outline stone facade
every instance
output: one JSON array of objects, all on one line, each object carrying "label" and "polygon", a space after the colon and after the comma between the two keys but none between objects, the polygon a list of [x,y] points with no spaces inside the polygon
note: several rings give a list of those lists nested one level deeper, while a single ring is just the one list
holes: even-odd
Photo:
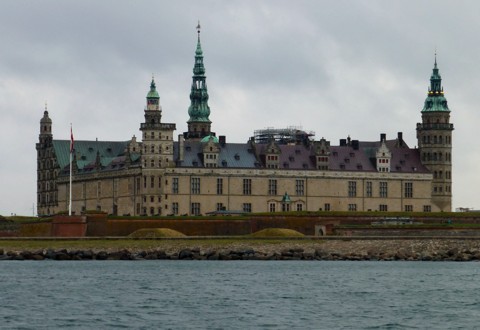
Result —
[{"label": "stone facade", "polygon": [[[142,141],[133,136],[130,140],[115,142],[75,140],[73,148],[72,210],[77,214],[89,210],[96,210],[118,215],[195,215],[218,212],[340,211],[394,211],[423,212],[451,210],[451,133],[453,129],[439,83],[439,76],[436,61],[431,81],[432,85],[422,115],[422,123],[416,125],[419,149],[407,147],[400,132],[395,139],[388,140],[382,133],[379,140],[367,142],[346,138],[335,146],[323,138],[317,142],[305,131],[285,129],[264,131],[246,143],[227,143],[226,136],[217,136],[211,131],[203,54],[199,37],[197,45],[188,122],[189,130],[174,140],[175,123],[162,123],[162,110],[158,93],[153,78],[146,99],[145,120],[140,126]],[[69,172],[70,140],[53,140],[51,119],[46,108],[40,123],[39,141],[36,146],[38,163],[38,215],[46,215],[69,210]],[[431,107],[434,102],[442,104],[443,108]]]}]

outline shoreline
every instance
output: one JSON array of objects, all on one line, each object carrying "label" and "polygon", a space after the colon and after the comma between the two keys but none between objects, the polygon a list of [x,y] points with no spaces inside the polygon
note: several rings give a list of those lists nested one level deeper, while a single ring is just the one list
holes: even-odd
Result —
[{"label": "shoreline", "polygon": [[369,238],[357,239],[353,238],[338,240],[319,240],[269,239],[258,240],[228,239],[221,240],[203,239],[163,240],[119,240],[115,246],[108,240],[44,240],[35,240],[36,245],[28,247],[22,246],[24,241],[18,241],[18,245],[14,244],[17,240],[0,241],[0,260],[156,260],[312,260],[401,261],[480,261],[480,240],[459,238],[397,239]]}]

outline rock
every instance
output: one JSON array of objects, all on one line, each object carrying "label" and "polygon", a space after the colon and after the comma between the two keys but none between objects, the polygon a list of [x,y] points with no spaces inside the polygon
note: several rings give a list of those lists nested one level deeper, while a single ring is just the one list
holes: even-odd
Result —
[{"label": "rock", "polygon": [[81,256],[82,259],[85,259],[90,260],[94,258],[94,254],[92,250],[85,250],[87,251],[82,251]]},{"label": "rock", "polygon": [[212,254],[206,255],[207,260],[219,260],[219,254],[215,252]]},{"label": "rock", "polygon": [[280,254],[283,257],[291,257],[293,256],[293,252],[289,249],[285,249],[281,251]]},{"label": "rock", "polygon": [[322,259],[330,255],[329,254],[328,252],[321,249],[316,249],[315,252],[315,256],[320,258]]},{"label": "rock", "polygon": [[47,249],[47,250],[43,252],[44,257],[48,259],[53,259],[51,260],[55,259],[55,251],[51,249]]},{"label": "rock", "polygon": [[178,255],[178,259],[182,259],[180,260],[187,259],[191,259],[193,258],[193,254],[192,250],[188,249],[184,249],[180,251]]},{"label": "rock", "polygon": [[61,261],[66,260],[71,260],[72,258],[69,254],[62,252],[57,252],[54,259],[57,260]]},{"label": "rock", "polygon": [[293,248],[289,250],[293,253],[303,253],[304,251],[304,249],[302,248]]},{"label": "rock", "polygon": [[104,251],[102,251],[98,252],[95,256],[95,259],[98,260],[106,260],[108,258],[108,254]]},{"label": "rock", "polygon": [[24,260],[31,260],[33,255],[32,252],[28,251],[23,251],[18,254],[24,258]]}]

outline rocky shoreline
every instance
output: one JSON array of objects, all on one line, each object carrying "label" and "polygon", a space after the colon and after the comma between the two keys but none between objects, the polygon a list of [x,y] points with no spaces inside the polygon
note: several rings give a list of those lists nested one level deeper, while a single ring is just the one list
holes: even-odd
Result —
[{"label": "rocky shoreline", "polygon": [[239,242],[218,246],[212,243],[204,244],[196,242],[194,247],[187,241],[181,244],[169,245],[145,250],[139,249],[75,249],[9,250],[0,249],[0,260],[349,260],[360,261],[364,260],[389,261],[401,260],[408,261],[480,261],[480,240],[463,240],[459,239],[443,240],[430,239],[426,240],[373,240],[330,241],[316,242],[282,242],[274,244],[250,244],[246,242]]}]

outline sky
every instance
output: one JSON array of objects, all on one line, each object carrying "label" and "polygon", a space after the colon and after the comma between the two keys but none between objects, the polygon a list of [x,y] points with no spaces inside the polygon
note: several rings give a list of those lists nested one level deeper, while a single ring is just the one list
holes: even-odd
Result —
[{"label": "sky", "polygon": [[134,135],[140,137],[139,125],[144,119],[145,98],[153,74],[160,96],[163,122],[177,124],[176,136],[187,130],[190,86],[197,38],[196,25],[200,22],[213,131],[227,137],[227,142],[246,142],[257,128],[298,126],[315,133],[315,140],[324,137],[334,145],[347,136],[363,141],[377,141],[382,133],[393,139],[400,131],[410,148],[416,146],[416,123],[420,122],[436,51],[438,65],[455,129],[453,135],[453,208],[466,207],[480,209],[480,177],[477,172],[480,155],[475,133],[480,122],[478,107],[478,88],[480,73],[480,19],[480,1],[295,0],[193,1],[147,1],[93,0],[71,1],[2,0],[0,4],[0,129],[0,214],[33,215],[36,204],[36,155],[35,144],[38,140],[39,126],[46,105],[53,123],[53,139],[69,139],[71,122],[76,140],[92,140],[127,141]]}]

